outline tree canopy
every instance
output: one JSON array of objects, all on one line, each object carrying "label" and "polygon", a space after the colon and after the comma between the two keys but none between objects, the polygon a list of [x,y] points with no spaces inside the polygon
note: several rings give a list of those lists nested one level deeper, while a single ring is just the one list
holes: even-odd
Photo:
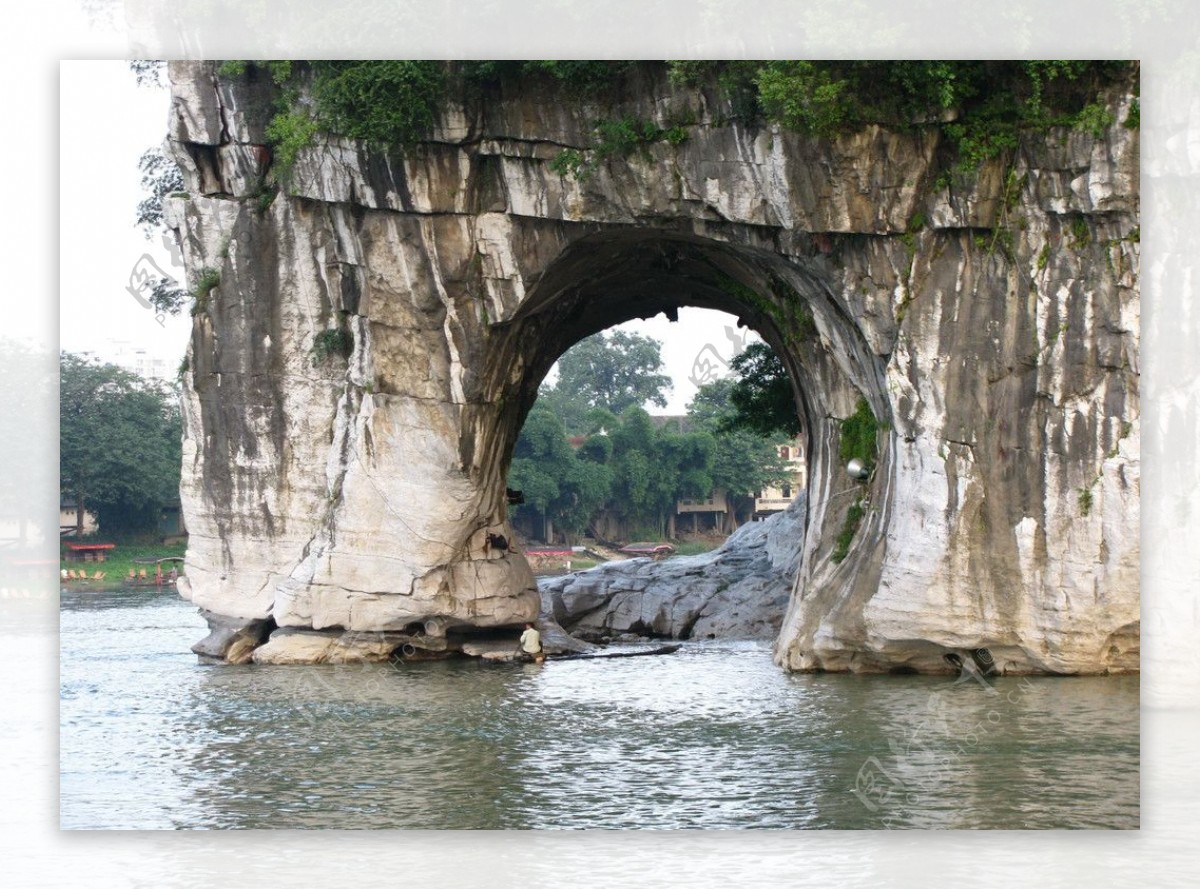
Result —
[{"label": "tree canopy", "polygon": [[662,373],[661,343],[651,338],[618,330],[607,333],[603,332],[580,341],[558,360],[558,380],[551,386],[542,385],[538,401],[559,416],[568,432],[574,435],[594,432],[607,416],[597,410],[619,416],[629,408],[647,403],[662,407],[668,403],[664,393],[672,388],[671,378]]},{"label": "tree canopy", "polygon": [[141,186],[146,196],[138,203],[136,210],[136,225],[142,229],[146,237],[150,238],[164,226],[164,201],[173,193],[182,192],[184,185],[182,173],[174,160],[165,156],[160,148],[152,147],[143,152],[138,162],[138,167],[141,172]]},{"label": "tree canopy", "polygon": [[[613,348],[600,337],[584,351],[585,361],[567,364],[567,375],[534,405],[516,445],[508,485],[523,491],[526,503],[513,512],[547,520],[571,537],[582,533],[597,521],[630,537],[657,537],[671,532],[679,499],[705,499],[723,490],[727,516],[736,523],[736,515],[752,509],[754,493],[789,480],[793,471],[778,452],[777,445],[799,427],[786,374],[768,349],[757,350],[741,365],[751,372],[754,386],[782,380],[787,400],[781,400],[765,433],[744,422],[733,396],[747,379],[724,378],[701,386],[685,417],[654,418],[634,400],[648,391],[635,377],[598,371],[604,362],[616,363],[634,350]],[[577,448],[572,447],[559,411],[573,412]],[[658,368],[657,343],[647,340],[644,367]],[[751,387],[758,397],[747,402],[754,412],[764,397]],[[626,403],[618,416],[605,405]],[[623,338],[626,346],[643,338]]]},{"label": "tree canopy", "polygon": [[[530,412],[514,450],[507,485],[523,492],[525,503],[514,512],[525,512],[550,521],[569,535],[577,535],[584,531],[588,522],[609,496],[612,474],[606,463],[611,450],[598,442],[574,452],[568,441],[561,421],[554,412],[539,404]],[[602,441],[605,437],[593,437]]]},{"label": "tree canopy", "polygon": [[666,534],[679,498],[708,496],[712,489],[711,466],[714,441],[707,433],[684,432],[667,425],[658,426],[645,410],[632,405],[621,416],[619,426],[612,432],[613,450],[613,485],[610,507],[635,537],[651,537]]},{"label": "tree canopy", "polygon": [[[724,489],[731,497],[743,497],[789,480],[792,472],[786,461],[779,457],[777,446],[780,440],[796,434],[781,434],[778,427],[765,434],[738,424],[739,414],[732,401],[732,396],[742,381],[731,378],[722,378],[703,385],[687,409],[698,428],[708,431],[713,436],[715,445],[711,470],[714,488]],[[793,423],[798,427],[793,407],[792,412]]]},{"label": "tree canopy", "polygon": [[60,357],[60,495],[75,500],[81,515],[85,509],[95,513],[104,533],[145,531],[156,527],[162,506],[177,497],[181,462],[181,422],[178,406],[172,394],[159,385],[110,364],[104,364],[64,351]]},{"label": "tree canopy", "polygon": [[765,437],[793,437],[802,432],[789,375],[781,360],[767,344],[760,342],[750,345],[731,361],[731,367],[738,376],[728,394],[728,404],[733,409],[722,416],[721,428],[728,431],[744,429]]}]

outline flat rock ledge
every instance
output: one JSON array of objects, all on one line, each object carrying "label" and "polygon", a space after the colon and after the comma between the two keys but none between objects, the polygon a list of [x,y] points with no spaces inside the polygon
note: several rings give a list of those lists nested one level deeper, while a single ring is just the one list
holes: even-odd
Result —
[{"label": "flat rock ledge", "polygon": [[[240,619],[200,610],[210,627],[210,634],[192,647],[201,662],[211,664],[301,665],[310,664],[352,664],[438,660],[454,657],[469,657],[491,662],[507,662],[518,659],[521,627],[493,629],[485,634],[460,635],[427,625],[414,626],[403,632],[368,632],[337,629],[277,628],[270,619]],[[545,652],[552,656],[587,652],[596,648],[592,644],[573,638],[547,614],[538,621]]]},{"label": "flat rock ledge", "polygon": [[444,639],[440,645],[427,638],[420,649],[413,645],[412,638],[406,635],[381,632],[318,631],[293,628],[282,628],[273,632],[267,642],[255,649],[250,658],[256,664],[290,665],[303,664],[355,664],[390,661],[395,658],[437,657],[445,652]]}]

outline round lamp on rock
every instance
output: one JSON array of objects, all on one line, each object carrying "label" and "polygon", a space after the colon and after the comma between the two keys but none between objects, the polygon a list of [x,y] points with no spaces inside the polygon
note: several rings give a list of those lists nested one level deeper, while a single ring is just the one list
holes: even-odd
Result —
[{"label": "round lamp on rock", "polygon": [[860,480],[866,480],[870,474],[870,470],[864,461],[858,458],[854,458],[847,463],[846,468],[847,473],[853,478]]}]

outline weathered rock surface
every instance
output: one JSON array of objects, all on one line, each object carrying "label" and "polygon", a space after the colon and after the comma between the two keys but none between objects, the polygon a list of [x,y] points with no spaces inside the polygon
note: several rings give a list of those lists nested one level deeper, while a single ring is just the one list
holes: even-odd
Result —
[{"label": "weathered rock surface", "polygon": [[269,640],[252,652],[252,661],[257,664],[343,664],[384,662],[398,658],[417,657],[447,651],[446,641],[427,638],[416,640],[406,635],[377,632],[349,631],[345,632],[317,631],[293,628],[282,628],[271,633]]},{"label": "weathered rock surface", "polygon": [[[512,661],[518,650],[520,632],[516,630],[464,637],[447,638],[399,633],[282,628],[274,631],[265,643],[260,640],[251,644],[248,637],[238,637],[227,650],[224,661],[241,664],[251,662],[258,664],[341,664],[372,663],[440,658],[458,654],[490,661]],[[539,620],[544,651],[551,655],[586,652],[597,648],[587,642],[571,638],[551,620]],[[211,657],[205,660],[222,660]]]},{"label": "weathered rock surface", "polygon": [[[185,378],[182,506],[191,536],[181,594],[210,612],[300,629],[394,632],[428,619],[450,628],[511,628],[538,615],[539,592],[523,558],[486,549],[489,532],[510,537],[503,487],[512,446],[541,380],[559,354],[583,337],[620,322],[687,305],[735,311],[777,349],[793,378],[809,443],[810,484],[802,563],[774,652],[781,666],[801,670],[944,670],[944,655],[987,648],[1003,671],[1097,672],[1136,669],[1138,629],[1139,373],[1138,131],[1121,126],[1136,95],[1133,81],[1104,97],[1115,122],[1099,136],[1060,128],[1034,136],[966,181],[935,190],[945,155],[935,128],[897,132],[875,126],[829,140],[734,124],[708,93],[672,86],[660,67],[642,66],[608,113],[657,123],[691,119],[685,143],[654,142],[627,157],[611,156],[584,182],[556,173],[550,162],[563,145],[588,150],[596,111],[533,81],[489,101],[451,104],[432,138],[401,156],[334,138],[301,153],[288,191],[265,202],[260,177],[272,173],[263,135],[271,104],[262,81],[218,79],[212,62],[173,62],[172,148],[184,171],[189,196],[166,202],[193,282],[211,268],[220,281],[197,307]],[[837,459],[841,425],[863,397],[884,426],[871,479],[860,489]],[[830,558],[842,533],[850,535],[845,559]],[[856,530],[846,520],[855,501],[866,513]],[[317,342],[346,344],[321,358]]]},{"label": "weathered rock surface", "polygon": [[566,576],[543,579],[539,584],[546,612],[571,633],[587,638],[612,637],[628,633],[677,639],[776,638],[781,625],[799,566],[804,535],[806,497],[802,493],[786,511],[737,529],[719,548],[704,554],[656,560],[644,558],[615,561]]},{"label": "weathered rock surface", "polygon": [[274,626],[270,619],[236,619],[201,609],[201,614],[209,625],[210,633],[191,647],[191,651],[195,653],[202,662],[213,663],[225,662],[233,664],[244,664],[250,661],[253,650],[263,642]]}]

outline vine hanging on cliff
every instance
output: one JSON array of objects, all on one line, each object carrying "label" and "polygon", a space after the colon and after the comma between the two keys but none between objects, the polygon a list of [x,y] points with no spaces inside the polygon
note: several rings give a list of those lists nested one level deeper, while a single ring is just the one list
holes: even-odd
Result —
[{"label": "vine hanging on cliff", "polygon": [[628,157],[636,152],[649,159],[649,145],[664,141],[672,145],[680,145],[688,139],[688,121],[674,122],[667,128],[660,127],[652,121],[627,117],[615,120],[599,120],[594,123],[593,132],[596,140],[592,147],[585,152],[577,149],[563,149],[550,162],[550,168],[560,175],[569,175],[581,181],[590,178],[604,161],[612,157]]},{"label": "vine hanging on cliff", "polygon": [[841,563],[849,553],[850,545],[866,513],[865,500],[860,499],[851,504],[847,511],[843,527],[836,538],[830,556],[831,561],[836,564]]},{"label": "vine hanging on cliff", "polygon": [[146,195],[137,205],[136,223],[148,239],[164,225],[164,201],[170,195],[183,194],[184,184],[182,173],[174,160],[166,156],[160,148],[154,147],[146,150],[139,158],[138,168],[141,172],[141,186]]}]

